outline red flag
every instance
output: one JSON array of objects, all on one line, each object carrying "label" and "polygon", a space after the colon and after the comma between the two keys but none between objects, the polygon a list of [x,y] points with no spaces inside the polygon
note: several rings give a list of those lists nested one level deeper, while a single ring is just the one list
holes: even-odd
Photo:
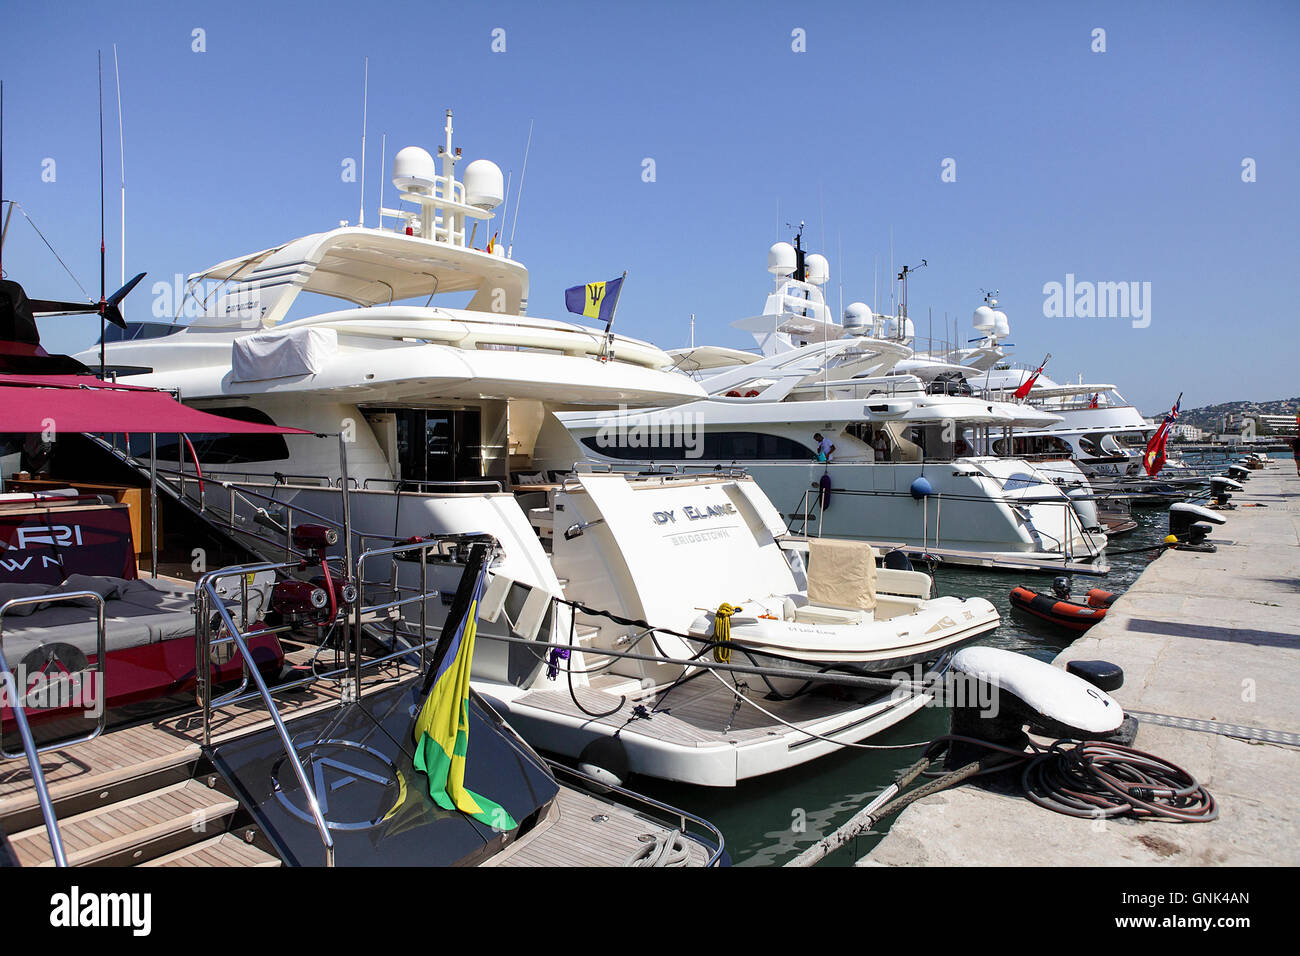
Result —
[{"label": "red flag", "polygon": [[1150,477],[1156,477],[1166,461],[1166,446],[1170,428],[1178,416],[1182,397],[1181,393],[1178,399],[1146,446],[1143,457],[1143,462],[1145,469]]},{"label": "red flag", "polygon": [[1036,381],[1041,374],[1051,356],[1049,353],[1034,373],[1023,383],[1018,387],[1014,394],[1015,400],[1024,400],[1029,394]]}]

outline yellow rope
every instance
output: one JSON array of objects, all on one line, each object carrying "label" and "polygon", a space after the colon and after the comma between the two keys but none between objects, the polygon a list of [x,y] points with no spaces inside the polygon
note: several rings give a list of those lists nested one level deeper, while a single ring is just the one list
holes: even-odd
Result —
[{"label": "yellow rope", "polygon": [[719,663],[730,663],[730,650],[729,646],[731,635],[730,620],[731,616],[743,610],[742,606],[734,606],[728,603],[722,603],[715,612],[714,633],[714,639],[717,643],[714,649],[714,662]]}]

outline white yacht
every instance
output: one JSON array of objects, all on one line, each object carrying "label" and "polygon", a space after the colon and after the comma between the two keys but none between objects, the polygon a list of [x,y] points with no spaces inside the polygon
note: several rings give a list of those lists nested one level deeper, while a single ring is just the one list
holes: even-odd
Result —
[{"label": "white yacht", "polygon": [[[304,523],[335,528],[343,562],[366,591],[390,571],[396,587],[418,596],[434,585],[450,596],[462,575],[464,553],[453,542],[491,542],[492,556],[473,671],[474,687],[543,748],[577,757],[594,741],[619,738],[632,771],[717,786],[804,762],[895,724],[929,701],[925,693],[896,694],[893,682],[862,676],[933,661],[998,625],[997,611],[986,600],[933,598],[929,576],[909,570],[877,569],[871,549],[851,548],[857,584],[836,583],[837,560],[804,561],[810,545],[789,539],[785,524],[752,480],[738,474],[679,481],[573,474],[576,447],[554,413],[581,408],[664,407],[700,399],[707,393],[654,345],[581,325],[527,316],[528,270],[497,247],[474,249],[475,225],[487,222],[502,198],[500,169],[479,159],[458,180],[449,113],[440,169],[425,150],[408,146],[394,160],[394,182],[408,209],[384,209],[380,228],[341,227],[218,264],[189,278],[201,312],[184,328],[132,326],[105,347],[107,368],[134,383],[173,389],[184,402],[249,421],[291,423],[316,434],[245,441],[230,435],[196,435],[158,448],[178,465],[162,477],[171,494],[269,559],[288,559]],[[415,645],[446,616],[444,603],[416,598],[387,624],[389,639]],[[758,704],[730,671],[710,669],[700,655],[732,658],[758,669],[782,699]],[[855,694],[817,694],[829,669],[859,680]],[[290,317],[304,291],[333,299],[324,312]],[[444,562],[412,558],[429,538],[453,541]],[[438,295],[470,296],[466,308],[433,304]],[[632,716],[659,709],[654,721]]]},{"label": "white yacht", "polygon": [[[777,280],[762,314],[732,324],[755,334],[760,355],[710,347],[676,352],[678,366],[701,377],[709,399],[667,409],[558,415],[588,460],[616,467],[661,467],[695,473],[740,466],[755,477],[782,513],[806,532],[857,538],[897,546],[951,563],[1047,570],[1098,565],[1105,545],[1085,477],[1075,469],[1073,487],[1066,487],[1022,458],[977,451],[1017,429],[1041,429],[1061,423],[1060,416],[1024,405],[948,393],[900,367],[912,352],[886,320],[857,302],[848,308],[845,327],[832,322],[821,291],[829,276],[825,259],[780,242],[769,250],[769,270]],[[829,461],[819,460],[818,435],[835,445]]]}]

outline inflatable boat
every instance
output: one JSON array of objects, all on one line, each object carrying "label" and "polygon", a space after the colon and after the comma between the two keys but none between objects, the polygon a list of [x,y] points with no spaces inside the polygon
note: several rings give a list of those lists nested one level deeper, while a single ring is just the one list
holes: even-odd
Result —
[{"label": "inflatable boat", "polygon": [[1107,610],[1120,595],[1097,588],[1088,591],[1082,601],[1076,600],[1071,596],[1068,579],[1057,578],[1053,586],[1053,593],[1038,592],[1022,586],[1017,587],[1010,592],[1010,600],[1012,607],[1067,629],[1084,632],[1105,618]]}]

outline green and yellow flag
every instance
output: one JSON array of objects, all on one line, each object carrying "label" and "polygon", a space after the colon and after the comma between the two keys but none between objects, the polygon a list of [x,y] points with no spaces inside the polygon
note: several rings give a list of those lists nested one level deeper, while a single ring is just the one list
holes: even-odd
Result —
[{"label": "green and yellow flag", "polygon": [[414,766],[428,776],[430,797],[442,808],[458,810],[499,830],[513,830],[518,824],[500,805],[467,789],[464,785],[468,749],[470,672],[474,648],[478,605],[482,596],[486,574],[486,549],[476,545],[472,550],[466,578],[477,569],[471,593],[463,583],[450,610],[448,626],[457,621],[448,641],[448,627],[444,629],[434,667],[425,685],[426,698],[415,722],[413,734],[415,741]]}]

